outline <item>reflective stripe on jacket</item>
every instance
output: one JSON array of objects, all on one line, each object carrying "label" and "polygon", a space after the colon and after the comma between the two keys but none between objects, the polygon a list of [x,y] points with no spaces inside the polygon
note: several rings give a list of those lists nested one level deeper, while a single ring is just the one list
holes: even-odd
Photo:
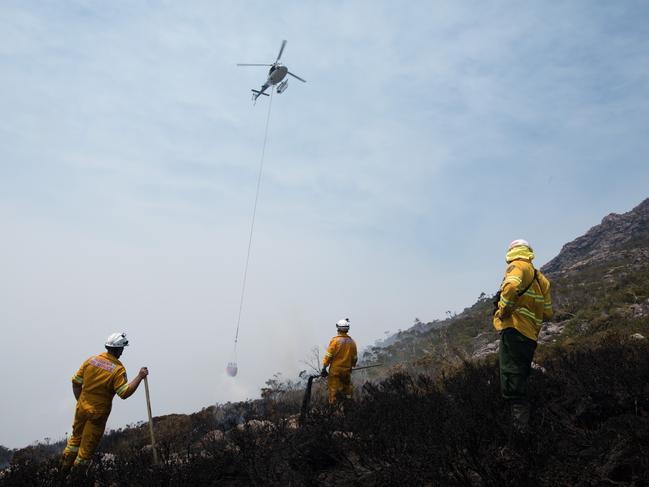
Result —
[{"label": "reflective stripe on jacket", "polygon": [[106,414],[110,412],[114,395],[118,394],[122,399],[128,388],[126,370],[119,360],[107,352],[91,357],[84,362],[72,379],[73,383],[82,386],[82,391],[77,405],[89,413]]},{"label": "reflective stripe on jacket", "polygon": [[[534,267],[530,261],[521,259],[510,261],[501,286],[501,297],[493,321],[494,328],[499,331],[509,327],[513,327],[525,336],[536,341],[541,328],[542,321],[551,318],[553,313],[550,295],[550,281],[537,269],[537,277],[534,281]],[[518,293],[526,288],[532,281],[532,283],[524,294],[519,297]]]},{"label": "reflective stripe on jacket", "polygon": [[355,342],[347,333],[339,332],[338,335],[332,338],[326,351],[323,361],[323,367],[331,366],[331,372],[351,372],[351,368],[357,364],[357,348]]}]

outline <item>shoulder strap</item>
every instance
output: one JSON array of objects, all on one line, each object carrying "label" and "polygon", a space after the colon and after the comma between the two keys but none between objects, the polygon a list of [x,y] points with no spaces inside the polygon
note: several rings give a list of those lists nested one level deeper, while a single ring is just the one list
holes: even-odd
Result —
[{"label": "shoulder strap", "polygon": [[533,278],[530,282],[525,288],[524,290],[520,291],[517,293],[519,297],[525,294],[529,288],[530,288],[534,281],[536,281],[538,276],[536,267],[535,269],[534,267],[534,274]]}]

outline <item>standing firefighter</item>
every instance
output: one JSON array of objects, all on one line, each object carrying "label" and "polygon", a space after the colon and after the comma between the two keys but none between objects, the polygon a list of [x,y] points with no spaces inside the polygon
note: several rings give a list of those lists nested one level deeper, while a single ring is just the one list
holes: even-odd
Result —
[{"label": "standing firefighter", "polygon": [[527,426],[530,415],[530,407],[527,397],[527,383],[542,321],[552,318],[552,308],[550,296],[550,284],[547,278],[533,266],[534,253],[529,243],[521,238],[510,243],[506,256],[508,266],[500,289],[493,321],[494,328],[500,331],[501,338],[499,355],[501,390],[502,396],[510,405],[511,418],[515,429],[524,430]]},{"label": "standing firefighter", "polygon": [[125,333],[115,333],[109,336],[105,344],[107,352],[91,357],[85,361],[72,379],[72,386],[74,395],[77,401],[72,432],[63,455],[62,469],[66,471],[73,466],[82,466],[88,464],[102,436],[111,410],[113,396],[116,394],[123,399],[130,397],[137,389],[141,381],[149,374],[146,367],[141,368],[135,379],[128,384],[125,367],[118,360],[128,343]]},{"label": "standing firefighter", "polygon": [[[351,371],[357,362],[357,348],[355,342],[348,334],[350,326],[349,318],[336,322],[337,335],[331,339],[323,361],[322,376],[327,378],[329,403],[336,404],[339,394],[343,395],[346,399],[351,399],[353,390],[351,380]],[[331,367],[327,373],[327,366]]]}]

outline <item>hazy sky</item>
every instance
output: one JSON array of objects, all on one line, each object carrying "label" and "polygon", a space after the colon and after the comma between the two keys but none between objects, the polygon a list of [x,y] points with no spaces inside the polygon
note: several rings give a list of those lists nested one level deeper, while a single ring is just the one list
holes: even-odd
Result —
[{"label": "hazy sky", "polygon": [[[69,379],[84,359],[102,351],[106,335],[124,329],[132,342],[122,358],[132,378],[141,365],[148,365],[154,414],[189,413],[218,402],[256,397],[265,380],[277,371],[294,378],[312,346],[325,347],[339,318],[350,317],[352,335],[362,348],[419,318],[425,322],[471,305],[482,291],[493,293],[501,279],[505,247],[514,237],[531,240],[540,265],[610,212],[625,212],[649,195],[649,5],[645,2],[390,2],[91,1],[0,2],[0,322],[4,345],[0,360],[5,386],[0,398],[0,443],[14,448],[45,437],[57,439],[69,431],[75,406]],[[308,84],[290,78],[288,91],[274,97],[265,167],[239,342],[239,377],[230,380],[223,371],[232,349],[268,97],[252,106],[249,90],[265,81],[265,68],[236,68],[236,62],[265,63],[274,61],[282,39],[289,40],[282,60]],[[144,394],[140,391],[125,403],[116,398],[108,427],[117,427],[146,418]]]}]

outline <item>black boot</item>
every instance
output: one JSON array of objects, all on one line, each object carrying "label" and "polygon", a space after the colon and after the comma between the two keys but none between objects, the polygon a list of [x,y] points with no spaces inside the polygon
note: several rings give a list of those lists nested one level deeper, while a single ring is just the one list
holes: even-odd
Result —
[{"label": "black boot", "polygon": [[526,432],[529,426],[530,414],[530,405],[525,401],[517,401],[510,404],[510,410],[512,425],[516,431],[523,433]]}]

